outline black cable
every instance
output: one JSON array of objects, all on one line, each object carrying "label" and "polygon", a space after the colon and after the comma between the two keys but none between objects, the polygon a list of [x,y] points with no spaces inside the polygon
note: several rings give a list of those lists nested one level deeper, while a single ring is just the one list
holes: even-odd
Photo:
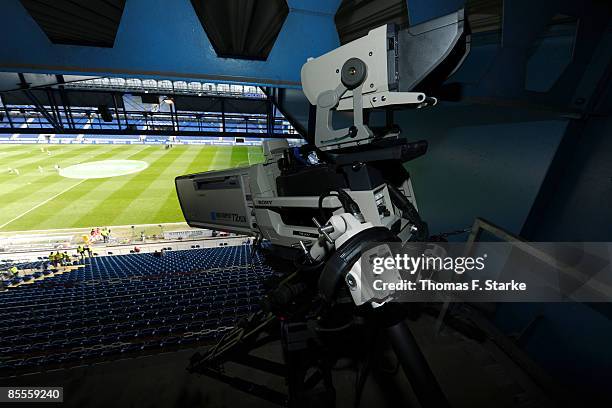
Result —
[{"label": "black cable", "polygon": [[251,246],[250,257],[250,261],[251,271],[255,269],[254,265],[255,257],[261,247],[263,240],[263,233],[258,223],[257,225],[256,223],[259,233],[260,234],[255,236]]},{"label": "black cable", "polygon": [[431,238],[434,240],[447,240],[445,239],[451,236],[460,235],[466,233],[470,233],[471,231],[471,227],[466,227],[468,228],[463,229],[445,232],[435,235],[434,234]]},{"label": "black cable", "polygon": [[415,235],[416,240],[421,241],[426,241],[429,237],[429,233],[427,224],[421,218],[418,212],[412,203],[402,194],[398,188],[390,184],[387,185],[391,199],[394,205],[402,211],[403,218],[404,217],[417,228],[417,232]]},{"label": "black cable", "polygon": [[346,211],[354,215],[361,215],[361,211],[358,205],[346,191],[342,190],[338,190],[338,196],[345,210]]},{"label": "black cable", "polygon": [[318,204],[318,208],[324,223],[327,221],[327,218],[323,211],[322,202],[326,197],[337,196],[342,206],[345,211],[354,215],[363,222],[361,211],[359,206],[346,191],[340,189],[338,190],[334,190],[324,193],[319,196]]}]

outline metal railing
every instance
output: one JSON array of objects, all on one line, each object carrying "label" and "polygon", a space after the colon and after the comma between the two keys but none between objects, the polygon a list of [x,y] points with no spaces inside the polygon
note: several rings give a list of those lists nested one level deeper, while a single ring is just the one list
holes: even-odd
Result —
[{"label": "metal railing", "polygon": [[151,93],[163,93],[194,95],[201,96],[205,95],[239,97],[266,99],[266,96],[260,88],[255,86],[232,84],[200,82],[198,81],[178,81],[149,79],[127,78],[94,78],[92,79],[68,83],[63,85],[67,89],[87,89],[114,90],[124,92]]},{"label": "metal railing", "polygon": [[[90,108],[71,107],[69,112],[59,111],[57,118],[58,122],[66,125],[65,133],[86,134],[113,134],[111,133],[141,135],[151,134],[202,135],[252,135],[256,137],[279,137],[292,135],[297,136],[297,132],[286,119],[279,117],[270,118],[268,114],[256,114],[221,112],[189,112],[181,111],[161,112],[139,111],[109,108],[108,112],[111,120],[104,120],[102,116]],[[57,133],[45,116],[34,106],[12,106],[7,109],[10,121],[4,119],[0,124],[0,133]]]}]

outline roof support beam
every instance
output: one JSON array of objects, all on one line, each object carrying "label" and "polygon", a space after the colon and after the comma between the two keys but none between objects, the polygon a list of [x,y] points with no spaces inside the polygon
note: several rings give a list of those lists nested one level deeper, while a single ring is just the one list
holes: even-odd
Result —
[{"label": "roof support beam", "polygon": [[30,89],[24,89],[23,91],[24,93],[36,108],[37,111],[42,114],[45,119],[51,124],[53,128],[56,133],[63,133],[64,129],[49,113],[43,104],[41,104],[37,97],[32,93]]}]

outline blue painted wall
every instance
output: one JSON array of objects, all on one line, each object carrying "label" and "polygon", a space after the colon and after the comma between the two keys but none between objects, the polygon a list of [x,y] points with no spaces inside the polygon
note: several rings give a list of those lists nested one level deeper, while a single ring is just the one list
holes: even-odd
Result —
[{"label": "blue painted wall", "polygon": [[[535,240],[584,241],[601,241],[608,242],[612,240],[612,117],[594,117],[589,119],[575,149],[567,162],[562,178],[563,182],[559,184],[548,205],[544,216],[540,218],[537,229],[534,233]],[[608,101],[612,102],[612,98],[608,97]]]},{"label": "blue painted wall", "polygon": [[[520,233],[555,152],[568,126],[568,119],[545,120],[527,112],[484,106],[442,107],[428,112],[412,112],[401,115],[404,132],[410,139],[428,139],[430,146],[427,155],[407,164],[411,174],[420,211],[434,233],[470,227],[475,217],[482,217],[516,234]],[[612,308],[610,304],[590,306],[583,304],[499,304],[494,321],[508,335],[522,332],[532,320],[538,318],[529,334],[522,339],[520,346],[564,387],[591,396],[610,398],[608,390],[612,353],[609,342],[612,337]],[[568,171],[538,229],[539,235],[533,240],[552,241],[612,241],[612,119],[608,118],[592,118],[581,138],[582,142],[571,161],[567,163]]]},{"label": "blue painted wall", "polygon": [[416,111],[401,116],[400,125],[409,139],[426,139],[429,143],[428,155],[406,164],[411,174],[419,208],[433,234],[470,227],[476,217],[482,217],[515,233],[519,233],[528,214],[567,124],[567,120],[543,120],[535,117],[531,122],[528,117],[506,115],[503,109],[477,106],[438,108],[429,112]]},{"label": "blue painted wall", "polygon": [[289,0],[290,11],[267,61],[250,61],[217,57],[189,1],[185,0],[168,1],[160,0],[127,0],[113,48],[102,48],[52,44],[41,29],[17,0],[5,0],[0,7],[0,35],[3,39],[3,45],[0,49],[0,71],[44,72],[145,77],[157,77],[181,79],[199,79],[206,78],[246,83],[295,87],[300,86],[300,69],[308,57],[320,55],[338,46],[339,42],[333,19],[340,0]]},{"label": "blue painted wall", "polygon": [[[411,173],[420,211],[434,233],[470,227],[475,217],[482,217],[516,234],[520,234],[559,144],[569,131],[570,119],[554,113],[513,106],[443,104],[429,110],[398,112],[396,116],[405,136],[412,140],[427,139],[430,147],[426,155],[406,165]],[[499,305],[495,317],[496,324],[509,335],[520,333],[535,319],[532,329],[521,339],[520,346],[568,390],[577,390],[586,396],[610,398],[609,383],[612,354],[610,343],[612,336],[612,307],[608,304],[507,304]],[[565,173],[543,214],[531,241],[612,241],[612,121],[609,108],[612,104],[612,89],[608,89],[598,116],[588,118],[581,133],[573,136],[579,139],[577,147],[563,165]],[[547,90],[561,73],[572,48],[571,37],[563,36],[543,40],[536,46],[528,63],[526,84],[530,89]],[[477,83],[490,65],[498,46],[494,41],[474,47],[464,65],[452,79],[466,83]],[[596,83],[601,77],[584,77],[583,82]]]},{"label": "blue painted wall", "polygon": [[[339,41],[333,18],[341,0],[287,0],[290,11],[267,61],[250,61],[217,57],[191,5],[189,0],[127,0],[113,49],[64,45],[53,45],[23,7],[18,0],[5,0],[0,7],[0,34],[4,40],[0,52],[0,71],[13,72],[50,72],[63,74],[146,77],[195,80],[205,78],[223,81],[299,88],[300,84],[300,69],[308,57],[317,57],[339,46]],[[407,4],[411,23],[415,24],[453,12],[463,6],[465,0],[408,0]]]},{"label": "blue painted wall", "polygon": [[410,25],[418,24],[422,22],[446,15],[464,7],[465,0],[407,0],[407,4],[409,16]]}]

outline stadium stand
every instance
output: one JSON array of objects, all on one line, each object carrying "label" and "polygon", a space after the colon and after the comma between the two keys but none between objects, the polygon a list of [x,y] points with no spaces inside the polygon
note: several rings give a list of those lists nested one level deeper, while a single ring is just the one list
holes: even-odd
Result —
[{"label": "stadium stand", "polygon": [[3,263],[5,262],[0,262],[0,268],[4,269],[5,268],[9,268],[13,266],[17,267],[19,270],[28,269],[42,269],[45,262],[43,261],[35,261],[31,262],[11,262]]},{"label": "stadium stand", "polygon": [[[90,258],[84,267],[53,276],[53,271],[40,271],[21,278],[30,283],[0,292],[0,308],[3,312],[0,324],[0,378],[23,373],[38,372],[172,350],[211,342],[236,324],[239,319],[258,308],[257,303],[264,291],[263,281],[275,272],[257,255],[251,259],[248,245],[230,247],[169,251],[160,257],[150,253]],[[30,266],[42,266],[37,261]]]},{"label": "stadium stand", "polygon": [[[49,141],[45,139],[43,134],[21,134],[17,135],[0,135],[0,144],[39,144],[43,145],[56,144],[139,144],[154,145],[165,144],[169,142],[169,136],[153,136],[149,135],[144,139],[140,140],[139,136],[129,135],[101,135],[89,134],[85,136],[81,135],[73,134],[52,135]],[[200,145],[204,144],[213,145],[237,145],[235,138],[223,138],[212,136],[186,136],[184,137],[179,137],[171,144],[180,145]],[[250,137],[245,139],[240,145],[261,145],[266,138],[264,137]],[[290,139],[287,141],[293,146],[298,146],[304,143],[302,139]]]}]

